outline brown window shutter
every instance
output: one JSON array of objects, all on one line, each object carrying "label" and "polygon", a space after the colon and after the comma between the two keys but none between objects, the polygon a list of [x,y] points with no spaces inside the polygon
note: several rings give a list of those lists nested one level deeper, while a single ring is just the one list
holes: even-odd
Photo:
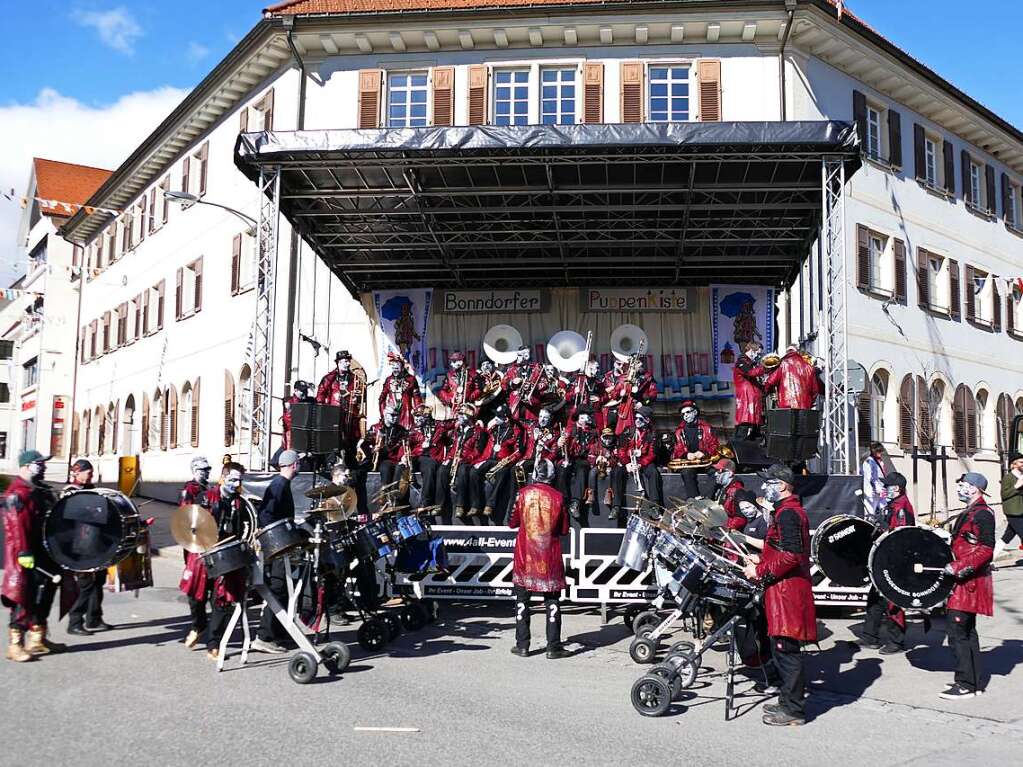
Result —
[{"label": "brown window shutter", "polygon": [[201,312],[202,304],[203,261],[201,257],[195,264],[194,269],[195,276],[194,289],[194,297],[193,304],[194,312]]},{"label": "brown window shutter", "polygon": [[868,388],[859,393],[857,400],[858,428],[857,433],[858,443],[864,445],[870,442],[872,438],[871,407],[871,398],[869,386]]},{"label": "brown window shutter", "polygon": [[899,407],[899,445],[904,449],[910,448],[913,443],[913,422],[915,413],[914,400],[914,383],[911,375],[907,375],[903,378],[900,388],[898,401]]},{"label": "brown window shutter", "polygon": [[454,118],[454,67],[437,67],[432,70],[433,125],[442,126],[452,126]]},{"label": "brown window shutter", "polygon": [[971,161],[969,153],[965,149],[961,151],[961,169],[963,193],[963,198],[966,203],[973,205],[979,204],[973,198],[972,194],[971,173]]},{"label": "brown window shutter", "polygon": [[157,330],[162,330],[164,323],[163,319],[164,315],[165,301],[165,281],[162,279],[157,288],[158,297],[157,308],[157,315],[156,322]]},{"label": "brown window shutter", "polygon": [[147,222],[146,221],[146,216],[147,208],[144,196],[138,207],[139,213],[139,241],[140,243],[145,240]]},{"label": "brown window shutter", "polygon": [[183,311],[183,268],[178,268],[176,272],[176,288],[175,319],[179,321],[182,317]]},{"label": "brown window shutter", "polygon": [[967,452],[971,454],[975,453],[979,449],[977,430],[977,414],[976,399],[971,391],[967,390],[965,396],[966,434],[966,442]]},{"label": "brown window shutter", "polygon": [[918,180],[926,180],[926,163],[924,143],[925,135],[923,127],[918,124],[914,124],[914,149],[915,175]]},{"label": "brown window shutter", "polygon": [[191,424],[191,447],[196,448],[199,446],[199,432],[200,394],[200,379],[197,379],[193,388],[192,395]]},{"label": "brown window shutter", "polygon": [[274,88],[270,88],[262,100],[262,110],[264,114],[264,131],[272,131],[274,123],[273,119],[274,115]]},{"label": "brown window shutter", "polygon": [[870,285],[869,262],[869,230],[862,225],[857,225],[857,288],[865,290],[869,289]]},{"label": "brown window shutter", "polygon": [[207,188],[209,143],[207,140],[202,146],[199,153],[199,195],[205,195]]},{"label": "brown window shutter", "polygon": [[149,210],[149,221],[148,225],[150,234],[154,232],[156,227],[156,206],[157,188],[155,187],[150,191]]},{"label": "brown window shutter", "polygon": [[1015,303],[1014,292],[1011,288],[1007,293],[1005,303],[1005,321],[1007,333],[1011,335],[1015,334]]},{"label": "brown window shutter", "polygon": [[[1003,172],[1001,176],[1002,219],[1009,222],[1009,212],[1012,207],[1012,191],[1008,175]],[[1012,222],[1015,226],[1019,226],[1019,222]]]},{"label": "brown window shutter", "polygon": [[857,90],[853,90],[852,99],[853,121],[858,131],[861,148],[865,153],[867,146],[867,104],[865,95],[861,92]]},{"label": "brown window shutter", "polygon": [[698,64],[698,68],[700,107],[700,120],[705,122],[712,121],[720,121],[722,117],[721,82],[721,62],[717,60],[700,60]]},{"label": "brown window shutter", "polygon": [[[94,261],[97,265],[101,264],[103,259],[104,242],[105,236],[101,236],[97,238],[95,252],[96,256]],[[91,267],[93,265],[88,263],[87,268]]]},{"label": "brown window shutter", "polygon": [[146,299],[144,293],[139,293],[136,299],[136,307],[135,330],[134,336],[136,340],[141,338],[145,328],[143,315]]},{"label": "brown window shutter", "polygon": [[583,123],[603,123],[603,82],[604,64],[599,62],[587,62],[584,67],[583,98]]},{"label": "brown window shutter", "polygon": [[240,110],[239,114],[240,122],[239,130],[242,134],[248,131],[248,106],[246,105]]},{"label": "brown window shutter", "polygon": [[916,381],[916,411],[917,429],[916,437],[918,445],[929,446],[935,434],[933,423],[929,391],[922,377],[917,376]]},{"label": "brown window shutter", "polygon": [[998,207],[996,195],[995,174],[994,167],[989,164],[985,166],[985,173],[987,205],[987,211],[990,215],[997,216]]},{"label": "brown window shutter", "polygon": [[484,65],[475,65],[468,67],[468,125],[479,125],[486,124],[488,120],[488,101],[487,97],[488,83],[488,68]]},{"label": "brown window shutter", "polygon": [[190,178],[190,157],[186,156],[183,161],[182,168],[182,184],[181,191],[185,192],[189,192]]},{"label": "brown window shutter", "polygon": [[380,120],[382,77],[382,69],[368,69],[359,71],[358,120],[358,127],[362,129],[375,128],[379,127]]},{"label": "brown window shutter", "polygon": [[966,386],[960,385],[955,392],[953,400],[953,449],[958,453],[965,454],[967,446],[966,407]]},{"label": "brown window shutter", "polygon": [[224,402],[224,443],[225,447],[230,447],[234,442],[234,401],[233,392],[226,390]]},{"label": "brown window shutter", "polygon": [[943,149],[944,161],[945,188],[949,195],[955,195],[956,191],[954,160],[954,150],[951,141],[944,140],[942,145]]},{"label": "brown window shutter", "polygon": [[141,431],[141,447],[142,451],[147,451],[149,447],[150,415],[150,408],[148,398],[146,395],[143,400],[142,408]]},{"label": "brown window shutter", "polygon": [[626,123],[641,123],[643,119],[643,62],[629,61],[623,61],[620,65],[620,84],[621,122]]},{"label": "brown window shutter", "polygon": [[82,326],[80,329],[79,340],[79,359],[82,364],[86,363],[87,359],[86,350],[86,340],[87,334],[86,327]]},{"label": "brown window shutter", "polygon": [[[170,201],[164,195],[162,206],[162,223],[166,224],[169,219]],[[170,180],[168,176],[160,183],[161,192],[165,191],[170,189]]]},{"label": "brown window shutter", "polygon": [[143,333],[148,334],[151,330],[150,303],[150,289],[146,289],[143,294]]},{"label": "brown window shutter", "polygon": [[929,294],[929,252],[921,248],[917,249],[917,273],[918,305],[923,308],[927,308],[931,306],[931,298]]},{"label": "brown window shutter", "polygon": [[959,263],[953,259],[949,259],[949,272],[950,294],[949,301],[951,318],[955,320],[959,320],[961,316]]},{"label": "brown window shutter", "polygon": [[240,292],[240,276],[242,249],[242,235],[239,234],[234,237],[232,247],[231,274],[231,292],[233,296]]},{"label": "brown window shutter", "polygon": [[965,296],[965,312],[967,321],[974,321],[976,318],[975,313],[975,297],[974,274],[974,268],[970,265],[964,265],[964,272]]},{"label": "brown window shutter", "polygon": [[1001,297],[998,288],[998,279],[993,275],[988,276],[992,281],[992,328],[995,333],[1000,333],[1002,328],[1002,308]]},{"label": "brown window shutter", "polygon": [[902,305],[907,305],[907,269],[905,245],[903,241],[895,238],[893,246],[895,296],[895,300]]},{"label": "brown window shutter", "polygon": [[168,396],[167,409],[169,424],[169,447],[173,449],[178,447],[178,425],[179,417],[177,396],[173,394]]},{"label": "brown window shutter", "polygon": [[902,151],[901,118],[900,113],[890,108],[887,113],[888,123],[889,153],[889,163],[895,167],[900,168],[903,162]]}]

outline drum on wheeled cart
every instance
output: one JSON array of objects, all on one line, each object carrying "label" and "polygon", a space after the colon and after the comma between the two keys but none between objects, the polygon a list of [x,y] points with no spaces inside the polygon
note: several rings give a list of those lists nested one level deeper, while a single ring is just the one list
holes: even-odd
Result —
[{"label": "drum on wheeled cart", "polygon": [[143,538],[143,527],[137,509],[128,498],[119,492],[103,488],[90,488],[70,491],[61,496],[46,516],[43,523],[43,544],[50,556],[58,566],[73,572],[85,573],[100,571],[117,564],[134,552]]}]

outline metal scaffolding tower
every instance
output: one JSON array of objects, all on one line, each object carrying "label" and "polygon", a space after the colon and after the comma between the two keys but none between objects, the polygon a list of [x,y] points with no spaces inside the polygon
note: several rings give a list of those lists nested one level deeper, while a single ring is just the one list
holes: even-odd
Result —
[{"label": "metal scaffolding tower", "polygon": [[274,318],[276,298],[276,270],[280,208],[280,171],[276,166],[266,166],[261,169],[259,181],[260,210],[257,234],[258,240],[256,295],[256,311],[251,336],[252,371],[251,404],[251,440],[249,462],[249,470],[267,470],[272,453],[270,440],[273,403],[272,395]]}]

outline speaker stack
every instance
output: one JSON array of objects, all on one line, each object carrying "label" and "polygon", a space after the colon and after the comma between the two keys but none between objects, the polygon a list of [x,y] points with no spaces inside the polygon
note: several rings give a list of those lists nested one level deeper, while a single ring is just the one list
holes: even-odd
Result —
[{"label": "speaker stack", "polygon": [[339,427],[341,418],[341,407],[310,402],[293,403],[290,408],[291,418],[291,445],[296,451],[317,454],[327,453],[340,449]]},{"label": "speaker stack", "polygon": [[812,409],[774,409],[767,412],[767,439],[766,452],[771,458],[781,461],[802,461],[817,455],[820,429],[820,412]]}]

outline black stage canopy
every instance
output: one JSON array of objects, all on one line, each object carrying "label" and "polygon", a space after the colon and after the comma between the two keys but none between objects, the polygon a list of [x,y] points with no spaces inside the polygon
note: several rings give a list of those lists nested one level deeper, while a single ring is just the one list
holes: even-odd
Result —
[{"label": "black stage canopy", "polygon": [[249,133],[239,136],[235,160],[241,171],[257,182],[262,170],[280,169],[280,210],[353,292],[396,287],[432,286],[494,289],[513,286],[699,285],[717,281],[775,284],[790,282],[816,235],[822,208],[822,171],[824,158],[845,162],[847,177],[860,166],[856,128],[841,122],[696,123],[497,127],[491,126]]}]

